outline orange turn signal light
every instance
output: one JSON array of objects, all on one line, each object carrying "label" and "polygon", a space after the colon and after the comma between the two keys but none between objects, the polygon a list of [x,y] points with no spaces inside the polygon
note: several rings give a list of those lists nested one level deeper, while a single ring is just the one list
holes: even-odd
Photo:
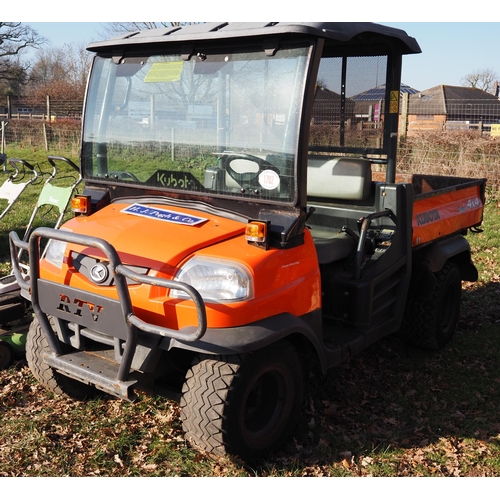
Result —
[{"label": "orange turn signal light", "polygon": [[90,196],[77,195],[71,200],[71,205],[72,211],[76,214],[80,214],[89,215],[91,211],[91,200]]},{"label": "orange turn signal light", "polygon": [[268,233],[269,223],[264,221],[249,221],[246,226],[245,233],[245,237],[248,243],[266,247],[267,249],[268,243]]}]

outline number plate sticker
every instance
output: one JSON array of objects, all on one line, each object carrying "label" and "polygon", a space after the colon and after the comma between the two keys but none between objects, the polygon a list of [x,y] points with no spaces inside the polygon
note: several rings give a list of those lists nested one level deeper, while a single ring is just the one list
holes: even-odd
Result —
[{"label": "number plate sticker", "polygon": [[145,205],[135,203],[121,210],[122,213],[126,213],[132,215],[179,224],[193,226],[201,224],[207,220],[207,219],[186,214],[179,212],[156,208]]}]

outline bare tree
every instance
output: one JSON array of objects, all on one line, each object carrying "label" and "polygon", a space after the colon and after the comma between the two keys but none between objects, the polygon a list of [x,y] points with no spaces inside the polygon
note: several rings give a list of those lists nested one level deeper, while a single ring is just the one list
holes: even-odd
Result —
[{"label": "bare tree", "polygon": [[40,47],[47,42],[47,39],[41,36],[33,29],[28,25],[17,22],[0,22],[0,86],[4,93],[9,93],[16,92],[20,85],[26,83],[30,64],[21,60],[21,56],[27,49]]},{"label": "bare tree", "polygon": [[26,95],[35,99],[42,100],[47,95],[60,100],[83,100],[87,77],[91,62],[92,54],[83,47],[70,44],[65,44],[62,48],[41,50],[34,62],[30,75],[30,81],[26,89]]},{"label": "bare tree", "polygon": [[58,84],[62,83],[69,89],[73,89],[70,93],[74,96],[78,95],[83,98],[87,77],[91,62],[92,56],[90,52],[86,51],[84,45],[65,44],[62,48],[48,49],[40,51],[33,65],[33,69],[30,73],[30,87],[35,88],[47,87],[57,82]]},{"label": "bare tree", "polygon": [[39,51],[33,63],[33,66],[30,73],[30,86],[33,87],[44,85],[54,80],[64,78],[65,66],[64,62],[65,56],[63,49],[51,48],[50,48]]},{"label": "bare tree", "polygon": [[489,68],[470,73],[466,75],[462,78],[461,82],[464,86],[468,86],[492,93],[495,90],[494,85],[499,79],[498,74],[494,71]]}]

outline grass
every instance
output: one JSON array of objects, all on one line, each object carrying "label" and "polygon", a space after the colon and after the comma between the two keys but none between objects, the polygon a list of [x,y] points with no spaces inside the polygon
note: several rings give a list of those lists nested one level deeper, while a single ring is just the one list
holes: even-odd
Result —
[{"label": "grass", "polygon": [[[500,216],[496,199],[491,194],[485,210],[484,232],[468,235],[480,276],[477,284],[464,283],[462,310],[455,338],[444,350],[428,352],[409,347],[396,336],[386,337],[350,361],[332,369],[325,376],[310,366],[306,372],[306,385],[301,417],[297,428],[285,448],[258,467],[250,467],[237,459],[214,457],[194,450],[184,441],[177,404],[163,398],[140,394],[139,401],[133,404],[104,396],[84,403],[56,397],[39,386],[22,359],[16,366],[0,372],[0,476],[91,476],[316,477],[376,477],[500,476],[500,273]],[[3,240],[10,226],[5,219],[1,228]]]},{"label": "grass", "polygon": [[[6,152],[10,158],[19,158],[26,161],[35,167],[38,172],[44,172],[45,176],[40,176],[40,180],[26,188],[7,214],[0,221],[0,273],[6,273],[9,267],[5,263],[8,259],[9,252],[8,241],[8,233],[15,230],[21,238],[24,234],[25,230],[47,175],[52,172],[52,168],[47,159],[47,152],[33,148],[22,148],[9,148]],[[64,162],[56,162],[58,169],[58,177],[52,182],[56,185],[67,186],[74,182],[74,170]],[[58,214],[54,211],[47,214],[45,210],[40,212],[40,216],[35,222],[35,226],[43,223],[52,224]],[[73,154],[63,151],[53,151],[49,154],[56,156],[63,156],[68,158],[78,165],[78,158]],[[9,174],[0,169],[0,186],[4,183]],[[6,200],[0,200],[0,214],[7,205]],[[9,164],[9,171],[14,171]]]}]

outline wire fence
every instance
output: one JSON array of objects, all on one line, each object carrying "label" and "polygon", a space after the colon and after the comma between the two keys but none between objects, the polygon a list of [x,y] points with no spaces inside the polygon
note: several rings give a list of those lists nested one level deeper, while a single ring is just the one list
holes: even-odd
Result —
[{"label": "wire fence", "polygon": [[438,132],[418,132],[400,141],[398,156],[398,171],[402,173],[421,174],[429,174],[473,178],[486,178],[488,188],[495,193],[500,192],[500,138],[491,138],[472,131],[442,131]]},{"label": "wire fence", "polygon": [[[500,137],[494,137],[489,134],[482,133],[476,129],[463,130],[414,130],[405,137],[400,137],[398,157],[398,172],[403,173],[415,173],[477,178],[487,178],[489,188],[495,192],[500,191]],[[9,147],[31,147],[39,149],[45,148],[49,152],[69,151],[77,157],[80,144],[80,120],[65,119],[52,122],[42,122],[34,120],[15,120],[0,122],[3,142],[1,152],[9,155]],[[190,147],[179,143],[175,145],[175,148]],[[165,155],[171,153],[166,144]],[[176,142],[180,141],[180,137],[176,137]]]},{"label": "wire fence", "polygon": [[0,96],[0,120],[9,121],[13,119],[20,120],[30,120],[53,121],[59,119],[81,119],[83,107],[83,99],[55,99],[45,95],[45,98],[33,97]]},{"label": "wire fence", "polygon": [[1,151],[8,155],[8,147],[20,147],[24,148],[31,147],[39,149],[43,148],[47,151],[68,151],[76,155],[78,154],[80,139],[81,124],[80,120],[67,119],[50,122],[42,122],[34,120],[18,120],[4,121],[0,122],[2,138]]}]

